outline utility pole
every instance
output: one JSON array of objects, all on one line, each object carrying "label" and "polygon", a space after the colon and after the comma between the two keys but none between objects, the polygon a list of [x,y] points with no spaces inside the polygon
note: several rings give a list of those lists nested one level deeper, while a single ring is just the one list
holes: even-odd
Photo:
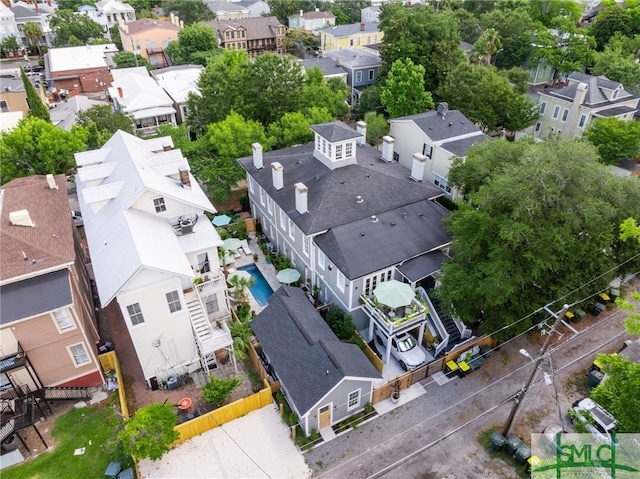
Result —
[{"label": "utility pole", "polygon": [[548,311],[557,318],[547,335],[547,337],[541,349],[538,357],[535,361],[533,370],[527,382],[522,390],[516,397],[515,402],[505,425],[502,433],[505,438],[508,437],[514,419],[524,401],[525,396],[532,382],[543,359],[550,342],[551,336],[562,320],[568,310],[569,306],[565,304],[561,310],[557,313],[553,313],[545,305],[544,309]]}]

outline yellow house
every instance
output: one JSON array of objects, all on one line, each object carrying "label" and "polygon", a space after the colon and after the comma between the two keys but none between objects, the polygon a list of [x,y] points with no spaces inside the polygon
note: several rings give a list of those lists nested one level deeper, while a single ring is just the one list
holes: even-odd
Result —
[{"label": "yellow house", "polygon": [[378,29],[378,23],[358,23],[347,25],[342,25],[331,27],[321,31],[321,47],[323,51],[351,48],[362,49],[369,45],[380,43],[383,41],[384,33]]},{"label": "yellow house", "polygon": [[119,24],[120,34],[124,51],[136,53],[147,59],[152,65],[158,68],[169,66],[168,58],[164,52],[170,41],[178,40],[178,33],[183,26],[178,17],[171,15],[171,21],[164,21],[145,18],[125,24],[122,20]]}]

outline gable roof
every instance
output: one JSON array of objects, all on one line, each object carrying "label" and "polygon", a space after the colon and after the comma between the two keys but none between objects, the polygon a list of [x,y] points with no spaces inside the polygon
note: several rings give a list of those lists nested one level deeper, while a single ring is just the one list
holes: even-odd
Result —
[{"label": "gable roof", "polygon": [[379,23],[375,22],[365,22],[363,23],[359,22],[355,23],[346,25],[339,25],[324,29],[325,30],[322,31],[335,37],[347,37],[356,34],[363,33],[375,33],[380,32],[379,27],[378,29]]},{"label": "gable roof", "polygon": [[[143,67],[132,67],[134,68],[118,69],[111,71],[114,78],[112,85],[109,89],[110,95],[115,98],[125,111],[132,114],[136,119],[151,116],[151,112],[145,110],[155,109],[161,107],[165,107],[168,112],[161,112],[157,114],[175,113],[173,106],[173,101],[165,91],[149,75],[148,71]],[[119,96],[120,90],[117,88],[121,88],[123,96]]]},{"label": "gable roof", "polygon": [[176,103],[182,103],[186,102],[189,93],[196,93],[199,91],[198,86],[199,79],[204,67],[200,65],[180,65],[157,70],[151,72],[157,82]]},{"label": "gable roof", "polygon": [[217,13],[239,12],[243,12],[247,10],[246,6],[236,4],[239,2],[230,2],[223,0],[208,0],[204,3],[206,3],[209,9],[214,13],[219,14]]},{"label": "gable roof", "polygon": [[300,18],[305,19],[335,19],[333,12],[327,11],[311,11],[309,12],[303,12],[302,14],[298,13],[288,16],[288,20]]},{"label": "gable roof", "polygon": [[133,21],[126,24],[125,27],[127,29],[128,35],[133,35],[144,32],[150,30],[159,29],[173,31],[179,31],[180,27],[176,25],[169,21],[165,21],[146,18],[141,19]]},{"label": "gable roof", "polygon": [[[588,85],[583,105],[589,107],[595,107],[618,103],[640,98],[640,96],[632,94],[622,88],[622,84],[611,80],[604,76],[593,76],[577,72],[573,72],[568,76],[569,82],[567,86],[556,89],[550,89],[543,92],[542,94],[572,102],[575,98],[577,94],[579,84],[584,83]],[[614,90],[620,88],[620,91],[616,99],[610,99],[610,95],[607,96],[603,90]]]},{"label": "gable roof", "polygon": [[375,215],[375,218],[365,218],[351,223],[336,227],[314,239],[316,243],[325,254],[346,277],[352,280],[400,263],[405,260],[443,247],[451,241],[451,236],[445,231],[442,220],[450,215],[445,208],[430,200],[423,200],[412,204],[404,205],[398,208]]},{"label": "gable roof", "polygon": [[324,77],[332,76],[347,75],[346,71],[334,61],[334,59],[327,57],[319,57],[305,60],[298,60],[305,70],[309,70],[317,66],[323,73]]},{"label": "gable roof", "polygon": [[[396,162],[388,163],[382,162],[380,152],[369,145],[357,145],[356,150],[357,163],[331,170],[313,156],[314,143],[309,143],[262,154],[264,167],[257,171],[254,166],[252,157],[240,158],[238,162],[287,214],[306,235],[319,233],[341,225],[346,224],[428,198],[433,198],[444,194],[436,186],[428,183],[417,183],[410,179],[410,171]],[[294,185],[300,181],[308,187],[308,213],[301,215],[296,211]],[[278,190],[273,189],[271,167],[272,162],[279,162],[283,167],[283,188]],[[361,196],[363,202],[356,201],[357,196]]]},{"label": "gable roof", "polygon": [[[13,278],[36,275],[40,271],[65,268],[75,261],[74,232],[67,195],[66,180],[64,174],[53,177],[58,189],[50,189],[44,175],[35,175],[12,180],[0,187],[0,271],[0,281],[4,282]],[[20,210],[27,210],[31,219],[35,225],[34,227],[12,225],[9,219],[10,213]]]},{"label": "gable roof", "polygon": [[464,135],[475,134],[482,135],[482,132],[458,110],[450,110],[443,116],[434,110],[422,113],[395,118],[388,121],[392,124],[407,121],[413,121],[432,141],[440,141]]},{"label": "gable roof", "polygon": [[207,25],[215,29],[220,39],[222,39],[222,32],[227,29],[237,30],[242,28],[246,30],[246,39],[251,40],[275,37],[275,28],[281,24],[274,15],[269,17],[259,17],[242,19],[224,20],[218,20],[203,22]]},{"label": "gable roof", "polygon": [[[184,187],[176,178],[181,169],[189,169],[188,163],[179,150],[162,151],[164,145],[174,146],[170,137],[145,140],[118,130],[101,149],[75,154],[79,168],[76,178],[79,201],[82,213],[95,276],[101,302],[105,307],[139,270],[146,269],[162,272],[170,275],[193,278],[194,274],[185,255],[185,243],[195,240],[195,235],[177,236],[168,218],[133,209],[132,205],[143,195],[153,195],[184,204],[188,209],[215,212],[215,210],[195,179],[189,174],[192,187]],[[193,227],[209,246],[222,243],[210,222],[202,219]],[[93,207],[100,202],[104,204],[101,208]]]},{"label": "gable roof", "polygon": [[340,382],[346,378],[380,379],[381,376],[356,345],[340,342],[300,289],[282,285],[269,300],[269,305],[251,322],[251,326],[283,385],[289,398],[293,403],[300,415],[304,415]]}]

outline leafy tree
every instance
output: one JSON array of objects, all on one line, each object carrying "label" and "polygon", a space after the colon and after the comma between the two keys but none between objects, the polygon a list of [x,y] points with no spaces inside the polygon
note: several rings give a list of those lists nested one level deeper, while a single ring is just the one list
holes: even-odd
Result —
[{"label": "leafy tree", "polygon": [[[467,175],[456,173],[455,169],[474,168],[476,190],[460,184],[468,193],[468,202],[462,202],[445,223],[453,237],[452,248],[455,252],[453,259],[445,263],[442,270],[442,286],[436,291],[446,308],[470,325],[479,318],[485,321],[480,325],[483,332],[492,333],[505,326],[513,326],[495,335],[500,339],[513,335],[546,318],[529,313],[561,298],[562,302],[571,303],[599,290],[627,267],[637,269],[637,245],[624,245],[619,240],[618,225],[627,217],[640,217],[640,204],[634,200],[640,193],[640,182],[615,176],[603,165],[599,164],[597,152],[593,146],[579,139],[554,139],[539,143],[528,141],[523,145],[507,146],[504,140],[494,141],[488,146],[472,147],[464,163],[457,162],[451,169],[450,178],[454,180]],[[494,166],[485,161],[491,156],[493,144],[503,159]],[[476,148],[482,148],[484,167],[475,168]],[[521,152],[517,159],[510,148]],[[585,280],[596,278],[584,288]],[[624,268],[615,268],[628,260]],[[515,322],[528,316],[527,320]]]},{"label": "leafy tree", "polygon": [[0,133],[0,183],[3,184],[15,178],[32,175],[61,174],[69,174],[75,166],[74,153],[85,150],[86,132],[81,128],[75,128],[70,132],[56,127],[50,122],[37,117],[31,116],[20,121],[16,127],[8,132]]},{"label": "leafy tree", "polygon": [[284,114],[278,121],[271,124],[268,129],[268,135],[272,144],[278,149],[305,143],[312,141],[314,137],[313,132],[310,128],[311,125],[329,122],[335,119],[326,108],[322,108],[312,107],[307,115],[302,112],[289,112]]},{"label": "leafy tree", "polygon": [[292,57],[281,56],[273,53],[267,53],[257,57],[249,66],[247,74],[250,81],[242,86],[246,100],[242,110],[247,117],[260,122],[264,125],[277,121],[285,112],[298,111],[303,101],[303,90],[304,76],[301,65]]},{"label": "leafy tree", "polygon": [[49,24],[55,35],[55,42],[56,46],[81,45],[88,43],[91,39],[102,37],[102,27],[86,15],[76,15],[72,10],[62,9],[58,9],[50,18]]},{"label": "leafy tree", "polygon": [[536,39],[536,46],[533,52],[534,58],[538,60],[545,59],[547,63],[555,69],[555,77],[565,75],[574,71],[582,71],[585,65],[591,64],[595,49],[595,41],[593,37],[586,35],[584,31],[577,31],[573,25],[570,29],[556,33],[552,33],[548,30],[540,32]]},{"label": "leafy tree", "polygon": [[244,119],[241,115],[232,111],[225,120],[210,125],[206,134],[198,140],[196,145],[197,151],[189,158],[193,173],[197,177],[205,184],[212,199],[216,202],[224,202],[230,194],[232,186],[245,177],[243,171],[236,161],[239,157],[248,156],[252,153],[251,144],[257,142],[262,144],[265,150],[269,149],[270,145],[262,125],[258,122]]},{"label": "leafy tree", "polygon": [[384,42],[380,49],[383,64],[381,74],[384,79],[395,61],[409,59],[416,65],[424,67],[424,84],[429,91],[434,91],[453,69],[458,64],[465,60],[464,54],[460,48],[460,37],[455,16],[449,11],[444,11],[436,15],[430,6],[420,5],[410,8],[405,8],[402,4],[393,2],[383,5],[380,20],[379,27],[384,33]]},{"label": "leafy tree", "polygon": [[635,44],[630,45],[631,51],[625,45],[625,43],[630,43],[634,40],[623,37],[618,34],[611,39],[609,43],[605,48],[603,52],[597,52],[594,56],[594,63],[591,69],[591,73],[597,76],[602,75],[612,80],[622,83],[627,90],[636,94],[640,93],[640,63],[636,59],[636,52],[640,50],[640,35],[635,35]]},{"label": "leafy tree", "polygon": [[288,17],[295,14],[299,13],[299,10],[307,11],[311,11],[311,3],[305,0],[269,0],[268,2],[270,9],[270,15],[276,17],[282,24],[288,25]]},{"label": "leafy tree", "polygon": [[359,98],[354,107],[354,111],[356,118],[360,119],[364,118],[364,115],[369,112],[378,112],[381,108],[381,102],[380,97],[381,93],[381,89],[379,85],[372,85],[365,88],[361,93]]},{"label": "leafy tree", "polygon": [[38,50],[40,57],[42,54],[40,46],[40,41],[43,35],[43,31],[39,23],[29,21],[24,24],[23,31],[26,37],[30,42],[31,44],[36,46]]},{"label": "leafy tree", "polygon": [[[632,15],[629,10],[616,6],[611,6],[597,14],[595,23],[591,27],[591,32],[595,40],[599,51],[603,50],[605,46],[616,33],[622,34],[624,36],[631,36],[633,32]],[[639,31],[634,33],[640,33]]]},{"label": "leafy tree", "polygon": [[43,102],[42,99],[29,79],[26,75],[22,67],[20,67],[20,72],[22,81],[25,88],[27,101],[30,111],[30,115],[44,120],[49,122],[51,121],[49,111]]},{"label": "leafy tree", "polygon": [[633,363],[625,356],[610,354],[599,354],[598,359],[602,364],[602,370],[606,375],[606,380],[602,381],[590,394],[591,398],[601,405],[617,419],[616,431],[622,433],[632,433],[640,430],[640,416],[637,412],[640,405],[640,363]]},{"label": "leafy tree", "polygon": [[[123,47],[118,24],[112,26],[109,30],[110,37],[112,42],[115,44],[119,51],[123,51]],[[140,19],[144,17],[142,17],[137,17],[137,19]]]},{"label": "leafy tree", "polygon": [[77,113],[76,125],[88,128],[92,124],[96,125],[95,134],[90,133],[87,142],[88,149],[97,149],[102,147],[111,136],[119,130],[135,135],[134,120],[129,113],[115,112],[110,105],[96,105],[84,110],[82,110]]},{"label": "leafy tree", "polygon": [[177,415],[173,412],[171,404],[154,404],[138,409],[135,416],[127,420],[123,429],[118,435],[126,454],[134,456],[138,459],[149,458],[153,460],[158,460],[168,451],[170,447],[179,437],[179,433],[174,428],[177,421]]},{"label": "leafy tree", "polygon": [[437,93],[439,98],[446,98],[448,103],[451,108],[460,110],[466,117],[486,130],[495,130],[503,126],[507,131],[518,131],[534,123],[538,115],[535,103],[524,94],[517,91],[509,80],[508,75],[501,75],[492,67],[487,67],[469,64],[462,64],[454,69],[452,73],[441,86]]},{"label": "leafy tree", "polygon": [[355,333],[355,328],[353,324],[351,315],[347,315],[339,308],[335,306],[331,306],[327,312],[325,320],[329,326],[339,339],[345,341],[351,339]]},{"label": "leafy tree", "polygon": [[360,22],[361,16],[361,10],[371,5],[371,0],[334,0],[332,10],[339,9],[346,18],[343,19],[344,23],[338,23],[337,18],[336,19],[336,24],[351,24]]},{"label": "leafy tree", "polygon": [[199,94],[190,93],[187,102],[188,113],[187,122],[190,129],[198,134],[202,134],[206,131],[209,124],[224,120],[232,110],[243,111],[243,101],[248,98],[245,92],[245,86],[248,82],[248,72],[250,61],[247,52],[225,49],[220,56],[212,61],[201,74],[199,81]]},{"label": "leafy tree", "polygon": [[576,25],[579,21],[582,14],[582,8],[578,3],[572,0],[549,0],[537,1],[527,2],[527,7],[530,15],[533,20],[541,22],[546,28],[557,28],[564,25]]},{"label": "leafy tree", "polygon": [[386,110],[392,118],[394,118],[418,113],[434,107],[434,103],[430,92],[425,91],[424,82],[424,68],[420,65],[415,65],[410,58],[403,60],[398,60],[394,62],[388,75],[382,87],[380,99]]},{"label": "leafy tree", "polygon": [[177,15],[179,19],[183,21],[185,25],[190,25],[199,22],[211,20],[215,20],[215,15],[203,0],[163,0],[161,4],[163,11],[167,14],[172,12]]},{"label": "leafy tree", "polygon": [[224,379],[219,379],[211,373],[209,383],[202,387],[203,399],[205,402],[212,403],[217,407],[221,407],[232,392],[239,386],[241,382],[240,378],[235,377]]},{"label": "leafy tree", "polygon": [[305,108],[322,108],[328,110],[333,118],[345,117],[348,113],[348,107],[346,100],[350,93],[349,86],[342,79],[333,78],[325,80],[322,72],[319,68],[315,67],[305,71],[305,81],[302,90],[302,106]]},{"label": "leafy tree", "polygon": [[288,51],[296,50],[303,53],[310,50],[313,51],[319,46],[319,37],[315,36],[309,31],[303,28],[289,28],[283,41],[283,47]]},{"label": "leafy tree", "polygon": [[389,124],[383,115],[372,112],[365,113],[364,120],[367,125],[367,132],[366,139],[369,144],[376,147],[381,143],[383,137],[389,133]]},{"label": "leafy tree", "polygon": [[458,24],[458,30],[461,36],[461,39],[465,42],[473,44],[480,36],[483,30],[478,17],[465,9],[455,9],[452,13]]},{"label": "leafy tree", "polygon": [[18,42],[15,36],[11,35],[4,38],[0,42],[0,49],[6,58],[6,52],[18,50],[19,46]]},{"label": "leafy tree", "polygon": [[149,71],[155,68],[150,64],[148,60],[139,54],[127,51],[119,52],[112,57],[113,62],[116,64],[116,68],[127,68],[143,66],[147,68]]},{"label": "leafy tree", "polygon": [[171,136],[175,149],[180,149],[185,156],[189,158],[189,153],[195,149],[195,143],[191,142],[185,124],[175,126],[172,124],[168,123],[159,126],[157,130],[157,137]]},{"label": "leafy tree", "polygon": [[472,49],[470,57],[471,61],[479,64],[490,65],[493,57],[499,50],[502,44],[498,32],[493,28],[489,28],[485,30],[475,42]]},{"label": "leafy tree", "polygon": [[588,140],[597,147],[599,153],[602,159],[605,164],[618,164],[621,160],[636,157],[640,149],[640,123],[635,121],[628,121],[613,117],[608,117],[604,118],[599,118],[592,122],[585,131],[585,135]]},{"label": "leafy tree", "polygon": [[170,42],[166,50],[175,64],[197,64],[205,66],[208,62],[208,60],[219,53],[217,39],[213,28],[202,23],[194,23],[183,28],[178,34],[178,40]]}]

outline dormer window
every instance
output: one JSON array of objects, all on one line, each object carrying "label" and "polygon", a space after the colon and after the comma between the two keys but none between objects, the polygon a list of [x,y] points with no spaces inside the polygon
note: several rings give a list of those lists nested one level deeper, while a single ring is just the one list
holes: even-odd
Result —
[{"label": "dormer window", "polygon": [[354,143],[350,142],[345,145],[345,157],[348,158],[352,157],[353,155],[353,144]]},{"label": "dormer window", "polygon": [[335,159],[338,160],[342,159],[343,157],[343,145],[336,145],[335,150]]},{"label": "dormer window", "polygon": [[166,211],[165,199],[162,197],[157,197],[159,198],[154,198],[154,200],[153,201],[156,213],[161,213],[165,211]]},{"label": "dormer window", "polygon": [[621,90],[617,89],[615,90],[614,90],[612,95],[612,99],[616,99],[618,97],[619,93],[619,91]]}]

